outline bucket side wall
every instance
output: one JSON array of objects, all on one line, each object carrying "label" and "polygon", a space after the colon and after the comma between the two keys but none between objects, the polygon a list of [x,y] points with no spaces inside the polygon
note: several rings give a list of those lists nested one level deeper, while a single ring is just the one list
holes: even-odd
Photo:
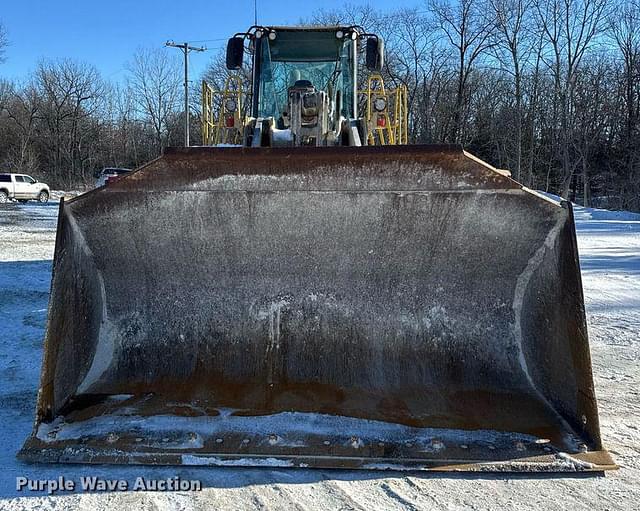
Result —
[{"label": "bucket side wall", "polygon": [[103,291],[101,287],[101,279],[96,270],[93,258],[68,205],[62,212],[59,220],[54,261],[54,270],[50,300],[49,315],[45,340],[45,350],[38,404],[38,416],[42,418],[51,418],[77,394],[79,384],[87,371],[96,352],[103,313]]},{"label": "bucket side wall", "polygon": [[594,387],[593,383],[577,247],[573,218],[569,204],[563,211],[565,217],[556,236],[549,240],[539,266],[533,271],[523,304],[522,331],[524,352],[530,374],[537,388],[591,448],[600,449],[601,443]]}]

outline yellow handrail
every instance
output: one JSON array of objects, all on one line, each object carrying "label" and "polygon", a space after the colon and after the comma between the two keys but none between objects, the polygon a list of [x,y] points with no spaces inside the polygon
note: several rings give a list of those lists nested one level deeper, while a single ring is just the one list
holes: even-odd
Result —
[{"label": "yellow handrail", "polygon": [[236,75],[232,75],[226,78],[223,91],[216,91],[204,80],[202,84],[202,137],[203,145],[234,144],[241,144],[244,128],[242,78]]},{"label": "yellow handrail", "polygon": [[[378,74],[371,74],[367,79],[367,88],[358,92],[367,99],[364,120],[367,125],[367,144],[372,145],[395,145],[408,143],[408,118],[407,87],[402,84],[393,89],[386,88],[382,76]],[[215,91],[206,81],[202,81],[202,145],[235,144],[242,143],[245,121],[243,114],[243,95],[242,78],[237,75],[230,75],[225,81],[223,91]]]},{"label": "yellow handrail", "polygon": [[367,125],[367,144],[372,145],[395,145],[408,143],[408,117],[407,90],[405,85],[400,85],[394,89],[386,88],[382,76],[378,74],[371,74],[367,80],[367,88],[358,92],[366,98],[366,110],[364,119]]},{"label": "yellow handrail", "polygon": [[202,127],[202,145],[212,145],[216,124],[213,106],[214,91],[204,79],[202,82],[202,113],[201,117]]}]

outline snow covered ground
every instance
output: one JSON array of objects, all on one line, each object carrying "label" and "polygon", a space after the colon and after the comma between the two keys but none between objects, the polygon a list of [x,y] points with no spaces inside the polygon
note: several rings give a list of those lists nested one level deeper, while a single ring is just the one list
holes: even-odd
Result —
[{"label": "snow covered ground", "polygon": [[[0,509],[89,509],[96,511],[125,507],[132,509],[363,509],[540,509],[638,509],[640,493],[640,215],[576,208],[578,235],[596,388],[599,401],[601,426],[605,444],[622,468],[603,477],[530,475],[397,473],[387,472],[187,467],[43,466],[19,463],[14,456],[31,429],[39,374],[56,223],[57,203],[24,205],[10,204],[0,209],[0,489]],[[83,474],[115,479],[125,478],[132,484],[136,477],[198,479],[204,488],[200,492],[148,492],[74,493],[49,496],[44,493],[18,493],[15,488],[17,476],[52,480],[60,475],[76,480]]]}]

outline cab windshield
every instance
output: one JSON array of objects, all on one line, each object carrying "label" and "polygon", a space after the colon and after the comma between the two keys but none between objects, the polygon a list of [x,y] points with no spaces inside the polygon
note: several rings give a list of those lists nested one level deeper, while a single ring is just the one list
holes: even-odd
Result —
[{"label": "cab windshield", "polygon": [[351,48],[353,42],[349,39],[338,39],[335,31],[278,31],[274,40],[263,37],[258,47],[260,54],[259,93],[257,108],[259,117],[273,117],[278,120],[287,109],[288,89],[300,80],[308,80],[316,89],[327,92],[334,105],[339,95],[341,106],[341,114],[345,117],[351,117],[353,98],[352,83]]}]

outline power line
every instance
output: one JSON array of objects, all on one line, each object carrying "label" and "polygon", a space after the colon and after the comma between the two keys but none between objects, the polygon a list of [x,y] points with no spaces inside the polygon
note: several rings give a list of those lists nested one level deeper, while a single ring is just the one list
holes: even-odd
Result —
[{"label": "power line", "polygon": [[226,41],[228,39],[226,38],[216,38],[214,39],[195,40],[190,40],[191,43],[214,42]]},{"label": "power line", "polygon": [[196,47],[190,46],[187,42],[180,44],[175,43],[172,41],[166,41],[165,46],[178,48],[183,52],[184,58],[184,79],[185,101],[185,123],[184,128],[185,146],[190,147],[189,132],[189,96],[188,63],[188,54],[192,51],[204,52],[207,49],[203,47]]}]

